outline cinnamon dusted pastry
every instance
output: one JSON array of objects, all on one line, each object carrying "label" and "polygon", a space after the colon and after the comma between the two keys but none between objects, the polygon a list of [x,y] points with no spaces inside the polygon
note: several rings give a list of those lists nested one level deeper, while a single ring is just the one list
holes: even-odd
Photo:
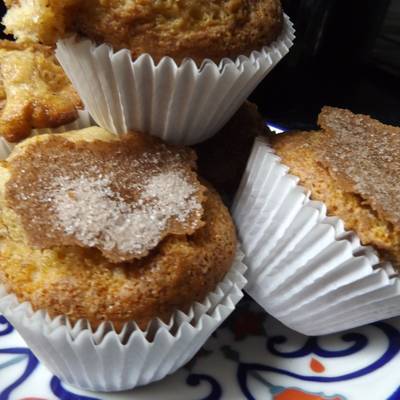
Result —
[{"label": "cinnamon dusted pastry", "polygon": [[0,280],[22,301],[29,301],[35,309],[46,309],[51,316],[64,315],[75,321],[85,317],[95,327],[105,320],[111,321],[118,327],[133,319],[142,327],[155,318],[168,319],[176,309],[186,310],[196,301],[202,301],[222,279],[232,264],[236,249],[235,231],[230,215],[216,192],[207,184],[202,184],[197,177],[194,152],[188,148],[169,146],[150,136],[133,132],[119,137],[98,128],[89,128],[84,130],[55,135],[35,136],[18,145],[0,168],[1,243],[0,250]]},{"label": "cinnamon dusted pastry", "polygon": [[400,270],[400,185],[398,181],[400,174],[400,128],[383,124],[369,116],[353,114],[349,111],[325,106],[319,116],[320,131],[308,132],[291,132],[281,135],[271,135],[271,144],[284,163],[290,167],[292,173],[300,177],[301,184],[310,190],[313,198],[325,202],[329,213],[343,219],[347,229],[355,231],[364,245],[372,245],[378,249],[383,259],[390,260]]},{"label": "cinnamon dusted pastry", "polygon": [[148,52],[156,61],[165,56],[170,56],[178,62],[189,56],[200,63],[203,59],[208,58],[218,61],[225,57],[235,57],[242,54],[247,55],[254,50],[258,50],[276,39],[282,28],[282,13],[280,0],[181,0],[165,1],[143,0],[139,1],[129,0],[5,0],[8,11],[3,20],[7,32],[12,34],[20,41],[39,42],[52,45],[56,40],[72,33],[76,33],[100,43],[108,43],[116,50],[127,48],[131,50],[134,58]]}]

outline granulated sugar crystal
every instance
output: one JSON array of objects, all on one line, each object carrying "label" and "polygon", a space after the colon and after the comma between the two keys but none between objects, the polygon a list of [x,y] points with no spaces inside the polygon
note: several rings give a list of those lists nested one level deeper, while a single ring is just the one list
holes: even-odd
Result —
[{"label": "granulated sugar crystal", "polygon": [[194,196],[196,189],[189,183],[181,171],[169,171],[150,177],[139,191],[140,195],[137,201],[131,204],[126,203],[119,195],[111,190],[111,182],[110,178],[95,179],[82,176],[71,180],[68,176],[55,179],[49,194],[60,224],[67,235],[73,235],[84,244],[90,247],[99,246],[109,251],[115,248],[124,253],[142,253],[157,245],[171,218],[184,222],[193,211],[201,212],[201,205]]}]

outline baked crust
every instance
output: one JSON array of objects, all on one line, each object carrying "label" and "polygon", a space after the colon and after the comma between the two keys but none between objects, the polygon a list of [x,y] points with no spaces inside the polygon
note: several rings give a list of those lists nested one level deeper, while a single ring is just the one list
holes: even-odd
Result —
[{"label": "baked crust", "polygon": [[87,319],[94,329],[104,321],[111,321],[118,331],[128,321],[136,321],[142,329],[153,319],[158,317],[166,321],[177,310],[187,311],[194,301],[203,301],[209,292],[213,290],[231,267],[236,251],[236,239],[234,226],[228,211],[215,191],[209,186],[204,207],[204,226],[191,235],[171,235],[166,238],[147,257],[127,263],[114,264],[109,262],[96,249],[85,249],[77,247],[64,247],[42,250],[35,249],[23,243],[14,241],[4,236],[0,240],[0,281],[22,302],[27,301],[31,303],[34,310],[45,309],[53,317],[64,314],[73,323],[82,318]]},{"label": "baked crust", "polygon": [[56,60],[53,51],[49,46],[18,44],[14,42],[3,40],[0,44],[0,76],[1,80],[0,87],[0,132],[8,141],[17,142],[29,136],[33,128],[54,128],[71,122],[78,117],[78,110],[82,105],[81,100]]},{"label": "baked crust", "polygon": [[383,217],[400,228],[400,184],[399,180],[400,174],[400,128],[384,124],[365,115],[355,114],[348,110],[329,107],[324,107],[318,118],[318,123],[325,132],[327,138],[323,144],[324,151],[321,155],[321,162],[332,170],[334,176],[347,191],[357,193],[365,199],[370,205],[375,210]]},{"label": "baked crust", "polygon": [[191,57],[199,63],[207,57],[219,62],[224,57],[233,58],[240,55],[248,55],[251,51],[259,49],[275,40],[281,31],[283,19],[280,0],[174,0],[170,1],[138,0],[39,0],[34,2],[27,0],[7,0],[6,4],[9,10],[3,20],[7,32],[15,35],[18,40],[38,41],[47,44],[53,44],[56,39],[70,33],[79,33],[99,43],[105,42],[111,44],[115,50],[126,48],[130,49],[134,58],[148,52],[157,62],[164,56],[169,56],[179,62],[186,57]]},{"label": "baked crust", "polygon": [[3,222],[13,240],[23,240],[33,247],[44,249],[65,245],[98,248],[108,260],[116,263],[144,257],[164,238],[170,235],[191,235],[202,225],[202,205],[205,189],[197,179],[195,157],[194,152],[188,148],[166,145],[158,139],[148,135],[131,132],[125,135],[116,136],[97,126],[67,133],[35,136],[17,146],[0,171],[7,176],[3,189]]},{"label": "baked crust", "polygon": [[311,191],[313,199],[322,201],[326,204],[329,214],[340,217],[344,222],[347,229],[355,231],[364,245],[372,245],[378,250],[383,260],[389,260],[400,271],[400,225],[396,216],[399,210],[399,185],[395,182],[400,173],[399,164],[396,158],[400,148],[400,129],[382,124],[366,116],[353,115],[350,111],[325,107],[320,115],[320,124],[327,130],[310,132],[291,132],[284,134],[270,136],[271,145],[282,159],[283,163],[289,166],[293,174],[299,177],[302,185]]}]

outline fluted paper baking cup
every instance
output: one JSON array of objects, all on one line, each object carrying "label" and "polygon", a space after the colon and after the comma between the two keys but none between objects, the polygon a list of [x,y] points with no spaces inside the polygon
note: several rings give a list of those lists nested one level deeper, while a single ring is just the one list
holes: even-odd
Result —
[{"label": "fluted paper baking cup", "polygon": [[[61,133],[73,130],[83,129],[91,126],[96,125],[87,111],[83,110],[78,110],[78,118],[74,121],[68,124],[60,126],[56,128],[36,129],[32,130],[30,137],[35,136],[40,134],[57,133]],[[6,159],[13,149],[17,143],[13,143],[8,141],[2,137],[0,137],[0,160]]]},{"label": "fluted paper baking cup", "polygon": [[246,257],[245,261],[249,268],[247,276],[249,282],[245,290],[269,313],[291,328],[307,335],[321,335],[335,332],[400,315],[400,282],[392,265],[381,262],[374,248],[362,246],[356,234],[345,230],[343,221],[335,217],[327,217],[326,208],[323,203],[310,200],[308,192],[298,184],[298,178],[288,174],[288,169],[273,152],[264,138],[258,138],[255,142],[245,173],[235,199],[232,211]]},{"label": "fluted paper baking cup", "polygon": [[88,322],[84,320],[78,321],[73,327],[65,317],[50,318],[44,310],[34,312],[29,303],[19,303],[15,295],[7,293],[5,287],[0,287],[0,311],[18,331],[34,353],[47,367],[50,371],[66,382],[79,388],[96,391],[118,391],[125,390],[159,380],[177,370],[192,358],[209,337],[234,309],[236,304],[243,296],[242,289],[247,282],[243,275],[247,268],[242,262],[243,253],[238,249],[234,264],[221,283],[206,298],[202,303],[195,303],[186,314],[178,310],[168,322],[153,320],[143,332],[134,322],[126,324],[120,332],[116,332],[110,323],[103,323],[96,331],[92,330]]},{"label": "fluted paper baking cup", "polygon": [[130,50],[125,49],[114,53],[111,47],[105,44],[97,46],[90,40],[73,37],[58,41],[56,55],[89,112],[98,125],[113,133],[125,133],[130,130],[140,131],[157,136],[170,143],[190,145],[203,141],[215,134],[231,117],[259,83],[288,52],[293,43],[294,30],[289,18],[285,15],[283,31],[276,41],[258,51],[253,51],[250,56],[239,56],[235,60],[223,59],[218,65],[208,58],[198,67],[193,59],[187,58],[179,66],[171,57],[164,57],[157,65],[149,54],[145,54],[132,61]]}]

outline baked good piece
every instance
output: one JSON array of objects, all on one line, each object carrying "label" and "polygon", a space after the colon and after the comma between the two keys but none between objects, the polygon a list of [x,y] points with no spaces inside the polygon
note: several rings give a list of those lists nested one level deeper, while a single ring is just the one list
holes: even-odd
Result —
[{"label": "baked good piece", "polygon": [[170,56],[178,62],[188,56],[200,62],[207,57],[218,61],[224,57],[235,57],[242,54],[248,54],[275,40],[282,28],[282,12],[279,0],[179,0],[165,1],[143,0],[139,1],[131,0],[39,0],[35,1],[25,0],[5,0],[8,11],[3,20],[7,33],[13,34],[18,40],[40,42],[47,44],[53,44],[55,40],[70,33],[78,33],[100,43],[105,42],[111,44],[115,50],[126,48],[131,49],[133,58],[148,52],[156,61],[165,56]]},{"label": "baked good piece", "polygon": [[235,231],[230,215],[214,189],[199,182],[195,173],[194,153],[188,149],[164,145],[161,141],[147,135],[132,133],[118,137],[96,127],[64,134],[35,136],[18,145],[0,168],[0,203],[1,213],[0,280],[21,302],[29,301],[35,309],[45,309],[53,317],[60,315],[68,316],[72,323],[84,317],[95,328],[103,321],[111,321],[119,330],[125,322],[133,320],[143,327],[156,317],[166,320],[178,309],[185,311],[196,301],[202,301],[222,279],[232,264],[236,249]]},{"label": "baked good piece", "polygon": [[132,133],[119,137],[97,127],[93,127],[60,135],[41,135],[30,139],[18,145],[9,158],[3,176],[6,177],[3,208],[3,220],[12,238],[42,249],[50,248],[59,244],[96,248],[107,258],[114,262],[121,262],[144,257],[165,237],[171,234],[179,235],[192,234],[202,225],[202,204],[205,188],[199,183],[195,170],[195,154],[186,148],[168,146],[149,135]]},{"label": "baked good piece", "polygon": [[80,98],[56,60],[53,51],[50,47],[38,45],[19,44],[3,39],[0,43],[0,132],[8,141],[17,142],[30,135],[32,128],[54,128],[74,121],[78,116],[78,109],[82,106]]},{"label": "baked good piece", "polygon": [[261,135],[265,135],[269,130],[264,121],[255,104],[246,101],[236,113],[222,129],[214,136],[206,141],[195,146],[194,147],[198,156],[198,165],[200,174],[217,188],[218,192],[226,195],[228,199],[232,199],[240,183],[241,178],[245,170],[255,138]]},{"label": "baked good piece", "polygon": [[326,204],[329,214],[338,216],[343,220],[347,229],[355,231],[364,245],[372,245],[378,250],[383,260],[391,261],[395,267],[400,268],[400,186],[397,182],[400,172],[400,161],[398,157],[400,150],[400,128],[386,125],[367,116],[354,114],[349,111],[325,106],[317,119],[322,130],[311,132],[294,132],[271,136],[271,143],[277,154],[282,158],[282,162],[290,167],[292,173],[300,178],[301,184],[310,190],[313,198],[322,201]]}]

